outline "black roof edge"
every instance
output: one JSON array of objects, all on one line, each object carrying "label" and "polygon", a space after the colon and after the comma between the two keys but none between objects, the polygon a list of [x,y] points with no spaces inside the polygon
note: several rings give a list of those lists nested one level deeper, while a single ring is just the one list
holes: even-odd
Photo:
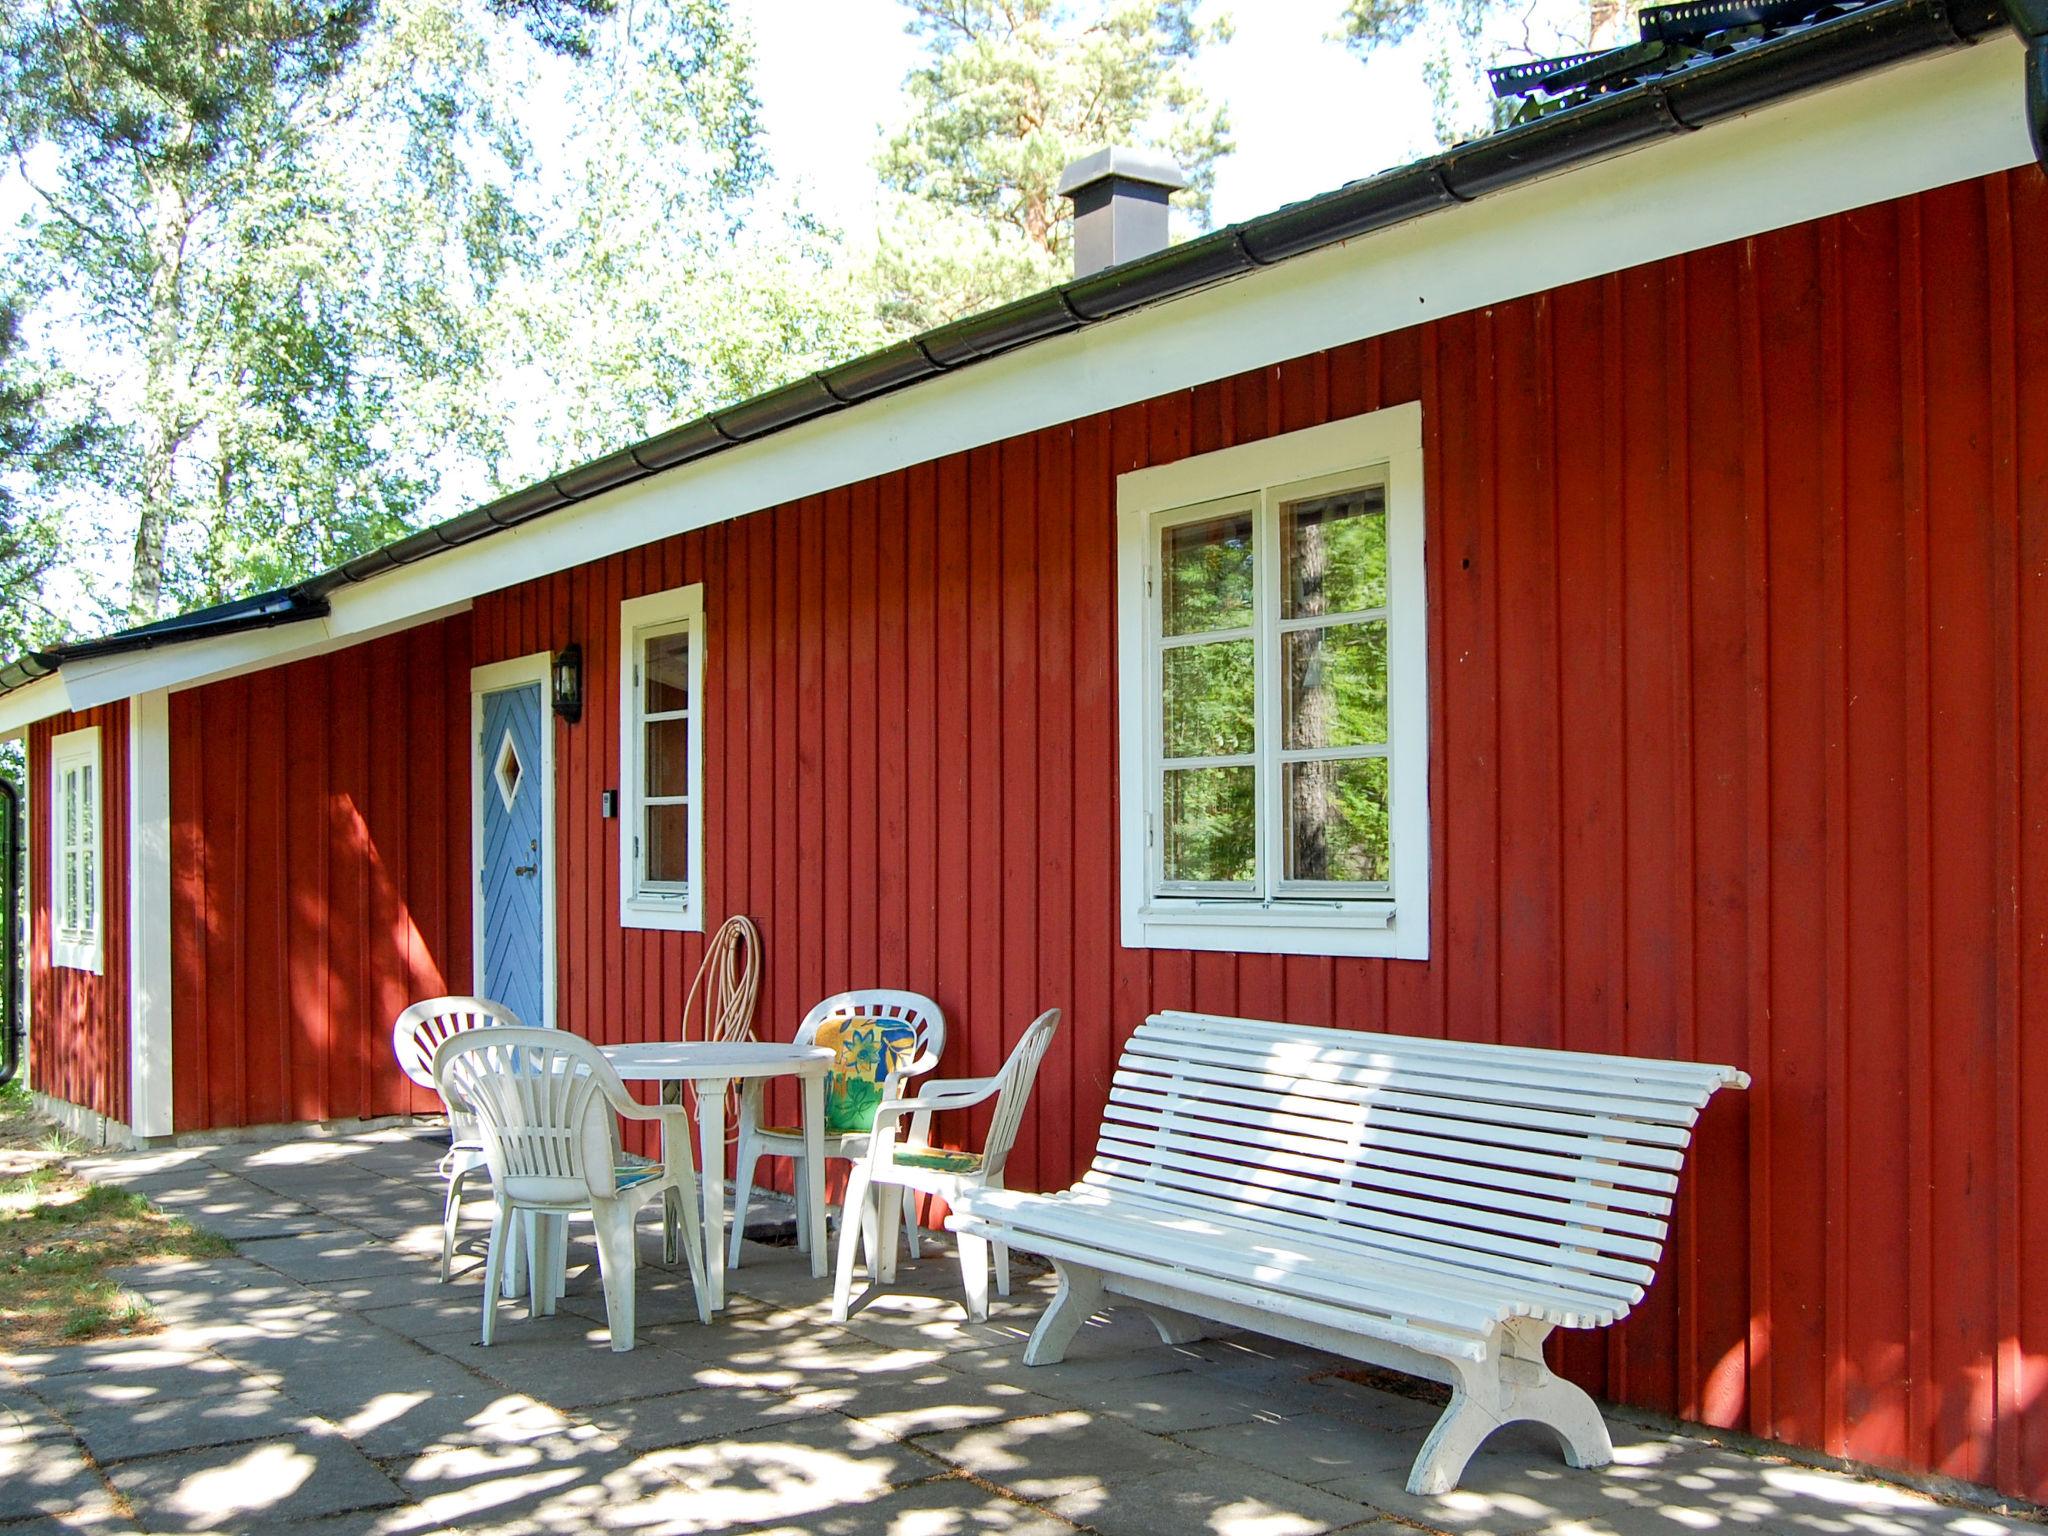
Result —
[{"label": "black roof edge", "polygon": [[30,652],[0,668],[0,695],[57,672],[65,663],[149,650],[157,647],[287,625],[325,616],[330,610],[328,598],[301,585],[214,605],[98,638],[61,644],[39,651]]},{"label": "black roof edge", "polygon": [[49,674],[65,660],[318,616],[327,612],[326,594],[559,510],[583,499],[995,356],[1229,280],[1260,267],[1345,241],[1666,136],[1685,133],[1815,87],[1919,55],[1967,44],[2007,24],[2007,8],[2041,0],[1879,0],[1865,8],[1565,107],[1523,124],[948,325],[792,382],[560,473],[327,570],[294,587],[95,640],[31,653],[0,668],[0,695]]}]

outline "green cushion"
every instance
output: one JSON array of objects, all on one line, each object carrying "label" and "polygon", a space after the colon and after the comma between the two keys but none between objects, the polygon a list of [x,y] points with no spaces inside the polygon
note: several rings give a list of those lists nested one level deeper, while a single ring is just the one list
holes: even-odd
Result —
[{"label": "green cushion", "polygon": [[915,1055],[915,1033],[904,1020],[836,1015],[820,1024],[814,1043],[834,1049],[836,1062],[825,1078],[825,1131],[834,1134],[856,1134],[872,1131],[877,1109]]},{"label": "green cushion", "polygon": [[952,1173],[969,1174],[980,1171],[983,1161],[981,1154],[930,1148],[909,1148],[896,1150],[893,1161],[898,1165]]}]

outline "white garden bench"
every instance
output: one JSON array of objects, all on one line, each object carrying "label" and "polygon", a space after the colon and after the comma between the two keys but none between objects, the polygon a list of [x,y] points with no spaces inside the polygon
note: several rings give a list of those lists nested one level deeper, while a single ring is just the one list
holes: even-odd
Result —
[{"label": "white garden bench", "polygon": [[1577,1468],[1610,1462],[1612,1442],[1591,1398],[1545,1366],[1541,1344],[1554,1327],[1599,1328],[1624,1318],[1653,1277],[1692,1124],[1715,1089],[1749,1082],[1729,1067],[1415,1038],[1163,1012],[1135,1032],[1116,1071],[1094,1162],[1080,1184],[1053,1196],[989,1189],[965,1194],[949,1226],[1053,1261],[1060,1285],[1025,1349],[1027,1365],[1059,1362],[1078,1328],[1112,1295],[1143,1307],[1168,1343],[1192,1343],[1212,1319],[1450,1384],[1452,1399],[1416,1459],[1407,1486],[1416,1494],[1449,1492],[1488,1433],[1515,1419],[1550,1425]]}]

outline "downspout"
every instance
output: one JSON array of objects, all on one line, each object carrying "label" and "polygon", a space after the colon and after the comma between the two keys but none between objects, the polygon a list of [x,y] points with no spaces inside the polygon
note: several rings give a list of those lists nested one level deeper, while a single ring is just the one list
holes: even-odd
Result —
[{"label": "downspout", "polygon": [[2025,112],[2036,161],[2048,171],[2048,0],[2002,0],[2006,14],[2026,48]]},{"label": "downspout", "polygon": [[0,799],[4,799],[4,813],[0,813],[0,837],[4,837],[4,853],[0,853],[0,900],[4,900],[4,935],[0,935],[0,986],[4,986],[4,1001],[0,1001],[0,1086],[13,1081],[21,1068],[24,1041],[20,1006],[21,848],[20,788],[11,779],[0,775]]}]

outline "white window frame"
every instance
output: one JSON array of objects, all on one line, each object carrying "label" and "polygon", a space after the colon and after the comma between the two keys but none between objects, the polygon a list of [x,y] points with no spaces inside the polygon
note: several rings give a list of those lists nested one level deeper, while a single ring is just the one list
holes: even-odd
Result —
[{"label": "white window frame", "polygon": [[[51,879],[50,921],[52,965],[97,974],[103,969],[103,919],[107,873],[104,856],[106,799],[99,727],[90,727],[54,736],[51,743],[50,803]],[[90,838],[72,842],[66,835],[66,779],[72,772],[88,775],[92,806]],[[72,912],[67,905],[67,857],[73,853],[90,857],[94,873],[91,898],[84,911]]]},{"label": "white window frame", "polygon": [[[621,763],[619,860],[621,927],[700,932],[703,926],[703,805],[705,629],[701,583],[622,601],[620,611],[620,699]],[[650,888],[641,876],[644,812],[650,798],[645,795],[643,691],[640,682],[645,643],[650,639],[680,632],[689,635],[689,708],[679,714],[689,722],[687,775],[688,875],[682,889]]]},{"label": "white window frame", "polygon": [[[1125,475],[1118,478],[1118,601],[1122,937],[1125,947],[1427,959],[1430,917],[1429,696],[1421,406],[1410,403]],[[1279,619],[1278,503],[1348,485],[1384,485],[1388,540],[1388,745],[1392,879],[1386,888],[1303,886],[1275,880],[1264,895],[1168,886],[1161,881],[1157,832],[1162,805],[1158,544],[1163,528],[1253,508],[1257,587],[1253,625],[1260,651],[1255,710],[1261,807],[1277,804],[1280,766],[1279,634],[1296,624]],[[1278,870],[1280,832],[1274,814],[1260,817],[1259,869]]]}]

